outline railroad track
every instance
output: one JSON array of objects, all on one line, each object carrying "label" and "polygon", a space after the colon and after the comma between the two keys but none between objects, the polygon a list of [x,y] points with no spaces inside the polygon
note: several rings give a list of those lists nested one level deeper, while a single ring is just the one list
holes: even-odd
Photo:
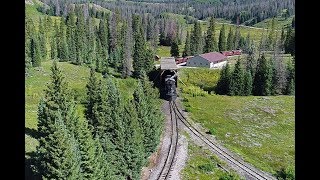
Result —
[{"label": "railroad track", "polygon": [[157,180],[165,180],[170,178],[171,177],[170,173],[173,169],[173,164],[176,154],[178,139],[178,128],[177,121],[178,115],[175,113],[173,113],[177,111],[174,111],[174,106],[169,100],[169,104],[171,119],[171,136],[170,136],[171,138],[168,152],[163,166],[157,178]]},{"label": "railroad track", "polygon": [[176,115],[178,111],[178,119],[195,135],[200,139],[207,145],[220,155],[249,175],[255,179],[263,180],[276,179],[271,176],[269,176],[265,174],[250,167],[244,163],[236,159],[227,152],[218,146],[204,135],[191,125],[191,123],[184,117],[174,101],[173,102],[174,107],[173,109],[175,112]]}]

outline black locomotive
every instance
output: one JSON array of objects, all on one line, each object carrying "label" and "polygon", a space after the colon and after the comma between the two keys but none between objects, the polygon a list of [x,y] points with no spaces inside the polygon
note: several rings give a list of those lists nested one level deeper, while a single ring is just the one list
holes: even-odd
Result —
[{"label": "black locomotive", "polygon": [[177,81],[176,77],[176,73],[175,75],[171,76],[173,75],[166,75],[164,82],[165,81],[164,93],[165,91],[165,99],[169,101],[173,101],[177,98],[176,85],[177,84],[176,79]]}]

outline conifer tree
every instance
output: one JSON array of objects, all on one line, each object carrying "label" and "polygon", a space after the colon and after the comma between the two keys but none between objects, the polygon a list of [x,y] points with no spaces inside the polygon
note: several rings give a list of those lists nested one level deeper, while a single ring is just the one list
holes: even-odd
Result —
[{"label": "conifer tree", "polygon": [[268,48],[274,47],[273,46],[275,42],[275,38],[274,40],[275,36],[275,18],[272,18],[270,30],[266,44]]},{"label": "conifer tree", "polygon": [[59,33],[57,37],[58,47],[58,57],[60,60],[61,61],[67,61],[67,60],[69,57],[69,50],[67,42],[66,27],[63,20],[60,21],[60,26]]},{"label": "conifer tree", "polygon": [[200,24],[200,22],[196,22],[195,21],[194,26],[191,37],[191,42],[190,47],[192,56],[193,55],[197,55],[202,53],[202,32]]},{"label": "conifer tree", "polygon": [[80,178],[80,153],[78,143],[74,135],[76,131],[76,123],[78,119],[75,109],[75,105],[73,102],[73,97],[71,96],[66,83],[60,69],[59,69],[55,60],[51,69],[51,81],[48,85],[45,91],[45,97],[40,101],[38,113],[38,126],[39,140],[40,144],[37,150],[38,167],[40,174],[50,179],[61,179],[65,178],[76,179]]},{"label": "conifer tree", "polygon": [[295,71],[294,62],[293,64],[290,60],[287,65],[286,74],[287,83],[285,91],[285,94],[290,95],[294,95],[295,93]]},{"label": "conifer tree", "polygon": [[204,52],[206,53],[215,51],[219,48],[217,48],[217,43],[215,39],[215,21],[213,17],[211,17],[209,22],[209,26],[207,31],[207,35],[205,39],[205,43]]},{"label": "conifer tree", "polygon": [[31,51],[30,50],[31,58],[32,65],[33,67],[37,67],[41,66],[41,61],[40,46],[38,40],[38,38],[34,35],[32,38],[30,43]]},{"label": "conifer tree", "polygon": [[220,32],[218,45],[219,49],[219,51],[225,51],[226,49],[226,44],[225,29],[225,25],[223,24],[221,29]]},{"label": "conifer tree", "polygon": [[240,44],[238,43],[240,43],[241,35],[240,31],[240,27],[241,26],[237,25],[235,31],[233,42],[233,48],[235,49],[239,49],[240,48]]},{"label": "conifer tree", "polygon": [[226,49],[228,50],[232,50],[234,49],[233,45],[234,47],[234,42],[233,44],[234,40],[234,37],[233,32],[231,27],[230,27],[227,39],[227,45]]},{"label": "conifer tree", "polygon": [[52,38],[51,39],[51,59],[57,59],[58,52],[57,51],[57,45],[56,38],[54,37]]},{"label": "conifer tree", "polygon": [[141,129],[141,127],[139,124],[137,114],[131,101],[130,101],[126,103],[123,120],[126,127],[125,130],[126,137],[125,150],[125,159],[126,163],[128,166],[128,170],[126,174],[126,179],[140,179],[140,175],[141,169],[144,163],[144,156],[143,137]]},{"label": "conifer tree", "polygon": [[95,74],[95,69],[91,65],[90,74],[87,85],[86,84],[87,91],[86,93],[87,95],[85,107],[85,116],[89,123],[92,127],[96,127],[97,124],[95,114],[93,111],[94,106],[97,104],[98,98],[99,83],[97,78]]},{"label": "conifer tree", "polygon": [[144,61],[146,58],[146,46],[142,30],[141,23],[141,19],[139,15],[133,15],[133,24],[132,22],[134,39],[135,44],[134,44],[133,63],[134,74],[137,78],[138,77],[141,75],[142,70],[144,70],[145,63]]},{"label": "conifer tree", "polygon": [[[93,179],[99,180],[100,179],[113,179],[117,178],[114,175],[114,170],[112,166],[111,168],[111,161],[112,163],[113,159],[109,158],[103,150],[103,149],[101,145],[99,136],[97,135],[94,140],[95,146],[95,163],[94,170]],[[111,152],[109,151],[108,151],[109,153]]]},{"label": "conifer tree", "polygon": [[190,56],[191,56],[191,52],[190,45],[191,47],[190,42],[190,33],[191,32],[187,31],[186,42],[185,40],[185,45],[183,53],[182,57],[183,55],[183,57]]},{"label": "conifer tree", "polygon": [[225,65],[221,71],[220,76],[220,77],[217,84],[216,89],[217,90],[215,90],[217,94],[229,94],[230,90],[230,86],[231,76],[230,67],[228,63],[226,66]]},{"label": "conifer tree", "polygon": [[77,57],[76,56],[76,22],[76,18],[75,13],[76,12],[72,11],[68,14],[66,21],[67,28],[66,32],[66,36],[68,48],[68,52],[70,60],[75,62]]},{"label": "conifer tree", "polygon": [[40,128],[40,134],[43,134],[41,130],[46,130],[46,136],[40,136],[39,142],[39,146],[37,148],[37,172],[41,175],[43,179],[78,179],[82,177],[80,169],[79,151],[77,148],[77,143],[73,136],[69,133],[66,127],[63,122],[61,112],[60,114],[59,110],[51,109],[48,101],[41,101],[39,105],[39,121],[47,121],[45,126],[39,126]]},{"label": "conifer tree", "polygon": [[248,96],[252,94],[252,90],[253,80],[251,73],[251,71],[249,70],[247,71],[245,71],[244,78],[244,86],[243,95]]},{"label": "conifer tree", "polygon": [[282,52],[284,49],[285,40],[286,36],[285,38],[284,28],[282,28],[281,33],[279,47]]},{"label": "conifer tree", "polygon": [[267,96],[271,94],[272,76],[272,68],[268,60],[263,55],[258,59],[258,63],[256,73],[254,78],[253,87],[253,95],[262,96]]},{"label": "conifer tree", "polygon": [[171,44],[171,47],[170,52],[171,56],[175,57],[179,57],[179,48],[177,42],[177,41],[178,40],[174,39]]},{"label": "conifer tree", "polygon": [[37,37],[39,38],[38,43],[39,41],[39,47],[41,58],[42,60],[46,60],[47,58],[48,53],[47,46],[47,40],[46,36],[48,32],[46,31],[45,27],[45,23],[44,23],[42,18],[40,18],[39,21],[39,32]]},{"label": "conifer tree", "polygon": [[233,72],[231,76],[230,86],[230,90],[229,95],[243,95],[244,81],[244,77],[242,68],[240,63],[240,59],[238,59],[235,65],[234,71]]}]

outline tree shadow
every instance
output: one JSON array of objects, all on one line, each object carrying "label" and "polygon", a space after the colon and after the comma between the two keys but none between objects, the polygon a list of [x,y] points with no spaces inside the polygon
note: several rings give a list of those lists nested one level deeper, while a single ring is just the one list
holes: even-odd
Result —
[{"label": "tree shadow", "polygon": [[[41,177],[37,174],[34,172],[33,167],[36,163],[35,162],[35,152],[26,152],[25,163],[25,180],[41,180]],[[30,157],[27,157],[28,156]]]},{"label": "tree shadow", "polygon": [[38,139],[39,135],[38,137],[38,131],[37,130],[26,127],[25,128],[25,134],[26,134],[36,139]]}]

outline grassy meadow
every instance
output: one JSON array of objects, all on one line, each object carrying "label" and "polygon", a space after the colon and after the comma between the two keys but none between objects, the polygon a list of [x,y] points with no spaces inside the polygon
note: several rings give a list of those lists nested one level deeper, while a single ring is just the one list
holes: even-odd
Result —
[{"label": "grassy meadow", "polygon": [[281,168],[294,167],[295,151],[294,139],[295,127],[295,119],[294,108],[295,100],[294,96],[236,96],[216,95],[213,93],[207,93],[208,89],[215,87],[219,78],[220,74],[219,70],[200,69],[180,69],[179,74],[181,80],[178,85],[180,90],[180,95],[183,100],[183,105],[190,114],[192,120],[199,123],[210,132],[223,144],[229,149],[243,157],[244,160],[263,170],[274,174]]}]

